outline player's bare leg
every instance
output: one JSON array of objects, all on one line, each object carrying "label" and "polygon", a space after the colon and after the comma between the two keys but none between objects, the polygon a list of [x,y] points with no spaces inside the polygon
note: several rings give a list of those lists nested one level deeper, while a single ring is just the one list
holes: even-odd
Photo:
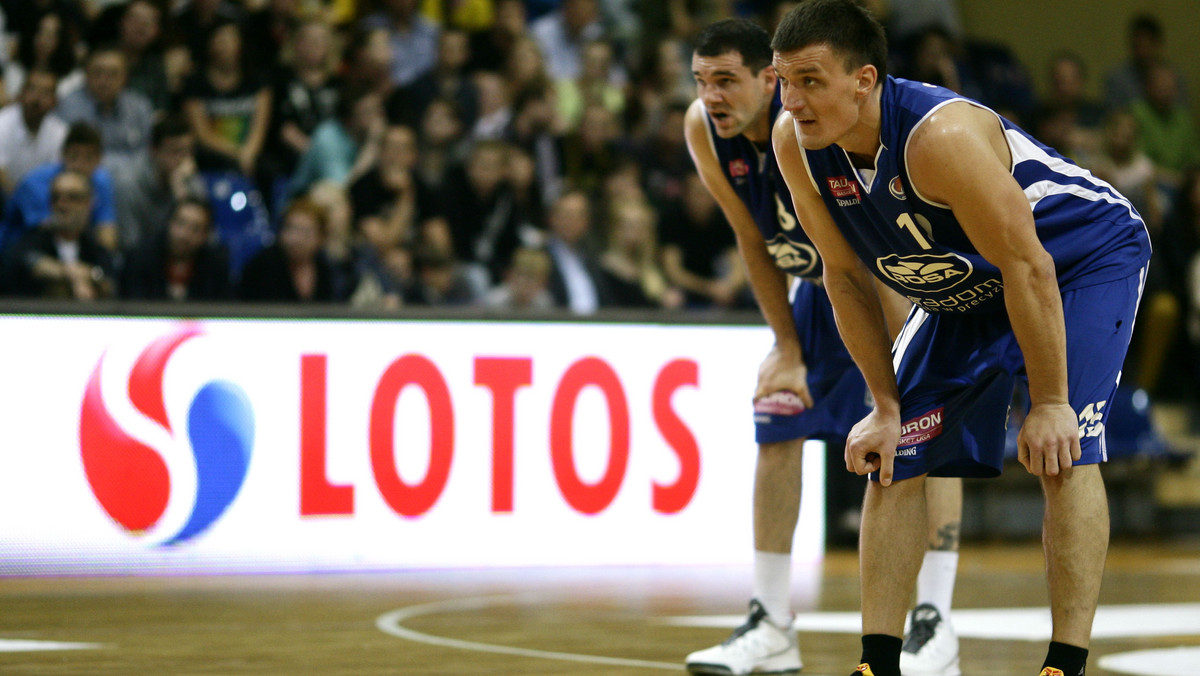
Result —
[{"label": "player's bare leg", "polygon": [[1043,524],[1043,539],[1053,624],[1052,641],[1088,648],[1104,568],[1109,536],[1109,519],[1107,497],[1098,464],[1071,467],[1054,477],[1043,476],[1042,483],[1046,503]]},{"label": "player's bare leg", "polygon": [[[860,539],[860,565],[862,616],[862,632],[864,636],[881,635],[895,637],[895,653],[885,656],[885,660],[898,665],[900,644],[906,615],[925,547],[926,521],[925,477],[921,476],[894,482],[885,488],[875,481],[869,482],[866,493]],[[898,667],[875,664],[876,672],[890,674]],[[864,658],[867,651],[864,639]]]},{"label": "player's bare leg", "polygon": [[795,673],[801,669],[801,659],[795,635],[791,628],[792,618],[790,606],[791,582],[791,549],[798,518],[801,494],[802,448],[804,439],[760,445],[756,464],[753,509],[755,554],[754,571],[754,594],[746,623],[721,645],[690,654],[685,663],[692,673],[732,674],[763,673]]},{"label": "player's bare leg", "polygon": [[931,478],[924,483],[927,508],[927,536],[926,549],[917,580],[916,605],[911,614],[901,656],[901,671],[904,676],[962,676],[959,664],[959,643],[949,618],[957,570],[962,508],[962,480],[958,478]]}]

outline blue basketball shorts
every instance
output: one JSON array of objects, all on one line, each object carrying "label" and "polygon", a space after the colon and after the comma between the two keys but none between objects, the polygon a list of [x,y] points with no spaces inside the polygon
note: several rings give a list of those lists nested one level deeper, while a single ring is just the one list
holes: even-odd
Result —
[{"label": "blue basketball shorts", "polygon": [[836,441],[844,441],[851,427],[871,410],[864,379],[845,347],[838,331],[829,299],[823,287],[807,281],[799,280],[792,285],[792,302],[793,316],[807,370],[807,382],[814,406],[794,415],[755,412],[756,443],[774,443],[802,438]]},{"label": "blue basketball shorts", "polygon": [[[892,351],[901,397],[902,429],[894,464],[894,481],[921,475],[939,476],[994,477],[1001,473],[1009,408],[1018,378],[1025,379],[1024,360],[1005,311],[975,314],[928,313],[914,308]],[[1082,456],[1076,465],[1100,463],[1107,459],[1104,432],[1105,405],[1114,396],[1130,341],[1145,270],[1126,278],[1063,292],[1069,401],[1078,418]]]}]

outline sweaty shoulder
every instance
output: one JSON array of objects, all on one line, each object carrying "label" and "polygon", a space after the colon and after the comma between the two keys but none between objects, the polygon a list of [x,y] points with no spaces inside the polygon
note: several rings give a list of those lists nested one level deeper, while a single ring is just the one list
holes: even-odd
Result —
[{"label": "sweaty shoulder", "polygon": [[937,108],[915,127],[904,150],[910,177],[919,193],[937,203],[947,203],[949,195],[940,194],[938,176],[948,180],[966,170],[979,168],[983,165],[1009,173],[1011,166],[1011,155],[999,117],[991,110],[964,100],[956,100]]}]

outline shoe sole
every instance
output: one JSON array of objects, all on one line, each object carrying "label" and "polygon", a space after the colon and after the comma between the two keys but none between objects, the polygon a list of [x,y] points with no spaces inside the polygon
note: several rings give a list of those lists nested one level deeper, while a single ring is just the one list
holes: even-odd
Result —
[{"label": "shoe sole", "polygon": [[[737,676],[737,672],[733,671],[727,667],[721,665],[697,663],[694,663],[685,665],[688,672],[692,674],[712,676]],[[758,671],[744,672],[747,674],[761,675],[768,676],[772,675],[779,676],[801,674],[802,667],[794,669],[768,671]]]}]

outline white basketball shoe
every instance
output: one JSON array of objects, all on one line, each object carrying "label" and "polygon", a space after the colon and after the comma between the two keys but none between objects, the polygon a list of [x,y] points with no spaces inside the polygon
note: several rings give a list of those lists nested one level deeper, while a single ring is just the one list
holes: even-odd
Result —
[{"label": "white basketball shoe", "polygon": [[731,636],[719,645],[689,654],[686,659],[686,668],[692,674],[717,674],[738,676],[749,674],[798,674],[802,667],[800,652],[795,634],[790,627],[780,627],[771,622],[766,611],[757,599],[751,599],[749,606],[749,612],[746,622],[733,632]]},{"label": "white basketball shoe", "polygon": [[944,621],[936,607],[931,604],[922,604],[915,607],[911,613],[909,631],[904,642],[900,658],[900,668],[902,676],[961,676],[959,661],[959,642],[948,622]]}]

